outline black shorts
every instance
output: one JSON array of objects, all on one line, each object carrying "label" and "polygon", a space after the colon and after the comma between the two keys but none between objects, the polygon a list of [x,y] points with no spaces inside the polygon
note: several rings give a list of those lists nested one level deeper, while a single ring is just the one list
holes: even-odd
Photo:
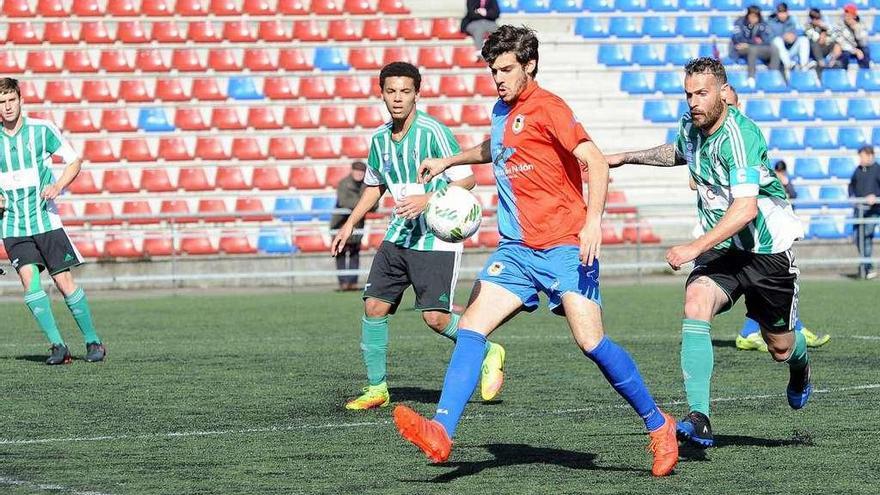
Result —
[{"label": "black shorts", "polygon": [[18,271],[22,267],[32,264],[36,264],[41,272],[45,268],[52,276],[84,263],[83,258],[71,241],[64,229],[60,228],[45,233],[37,234],[33,236],[15,237],[8,237],[3,240],[6,251],[13,267]]},{"label": "black shorts", "polygon": [[699,277],[704,276],[712,280],[728,295],[729,301],[721,312],[729,310],[736,302],[740,296],[744,296],[748,317],[758,322],[761,327],[772,333],[782,333],[790,331],[796,318],[798,301],[798,279],[799,271],[790,250],[774,254],[757,254],[736,250],[713,250],[699,256],[695,261],[695,266],[687,281],[687,286]]},{"label": "black shorts", "polygon": [[415,309],[422,311],[435,310],[447,312],[451,311],[460,260],[460,253],[451,251],[421,251],[400,247],[385,240],[376,252],[364,290],[363,299],[375,298],[392,304],[391,313],[395,313],[405,290],[412,285],[416,296]]}]

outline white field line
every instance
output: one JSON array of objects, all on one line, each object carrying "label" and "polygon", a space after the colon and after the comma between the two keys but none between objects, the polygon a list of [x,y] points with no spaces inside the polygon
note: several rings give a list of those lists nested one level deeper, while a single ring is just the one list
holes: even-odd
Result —
[{"label": "white field line", "polygon": [[[194,437],[243,435],[247,434],[318,430],[334,430],[351,428],[383,426],[391,424],[390,420],[361,422],[287,425],[241,429],[213,430],[203,430],[132,435],[126,434],[88,437],[73,437],[34,439],[0,439],[0,445],[30,445],[81,442],[94,442],[128,440],[147,440]],[[467,415],[462,419],[487,418],[536,417],[551,415],[562,415],[630,408],[626,403],[610,406],[601,406],[572,409],[559,409],[539,411],[521,411],[499,414],[481,414]],[[830,389],[815,389],[814,394],[830,394],[853,391],[880,389],[880,383],[876,383]],[[714,403],[769,399],[782,397],[780,393],[716,398],[710,401]],[[680,405],[686,402],[680,400],[661,403],[659,405],[664,407]]]},{"label": "white field line", "polygon": [[10,486],[23,487],[31,490],[46,491],[50,491],[56,493],[64,493],[74,495],[107,495],[103,493],[92,491],[81,491],[55,484],[47,484],[37,483],[21,480],[0,476],[0,487],[5,486]]}]

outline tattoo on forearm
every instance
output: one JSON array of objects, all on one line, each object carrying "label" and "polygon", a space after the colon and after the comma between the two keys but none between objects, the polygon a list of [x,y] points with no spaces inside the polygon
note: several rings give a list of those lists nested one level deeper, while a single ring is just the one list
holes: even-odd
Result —
[{"label": "tattoo on forearm", "polygon": [[673,144],[665,144],[657,147],[644,150],[626,153],[624,155],[624,163],[648,165],[662,167],[671,167],[686,164],[686,161]]}]

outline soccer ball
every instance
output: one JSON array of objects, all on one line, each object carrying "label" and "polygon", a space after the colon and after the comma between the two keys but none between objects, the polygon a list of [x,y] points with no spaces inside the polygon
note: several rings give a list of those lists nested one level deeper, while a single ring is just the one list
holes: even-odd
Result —
[{"label": "soccer ball", "polygon": [[444,241],[456,243],[464,241],[478,231],[482,218],[482,208],[476,197],[464,188],[457,186],[450,186],[444,190],[437,191],[428,202],[425,213],[426,223],[436,237]]}]

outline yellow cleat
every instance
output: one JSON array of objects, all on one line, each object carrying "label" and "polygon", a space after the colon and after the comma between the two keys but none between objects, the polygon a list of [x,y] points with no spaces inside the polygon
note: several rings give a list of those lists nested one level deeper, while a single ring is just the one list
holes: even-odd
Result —
[{"label": "yellow cleat", "polygon": [[761,335],[760,332],[754,332],[743,338],[741,335],[737,335],[736,340],[736,348],[742,350],[755,350],[768,351],[768,348]]},{"label": "yellow cleat", "polygon": [[363,410],[388,406],[390,402],[390,395],[387,386],[387,382],[374,386],[367,386],[362,389],[364,393],[360,396],[349,401],[345,404],[345,408],[349,410]]},{"label": "yellow cleat", "polygon": [[494,399],[499,394],[503,384],[504,378],[503,370],[505,358],[505,349],[500,345],[495,343],[491,343],[482,364],[481,375],[481,396],[484,401],[489,401]]},{"label": "yellow cleat", "polygon": [[801,331],[805,338],[807,347],[815,348],[820,347],[824,345],[829,342],[831,338],[829,334],[816,334],[809,330],[804,326]]}]

